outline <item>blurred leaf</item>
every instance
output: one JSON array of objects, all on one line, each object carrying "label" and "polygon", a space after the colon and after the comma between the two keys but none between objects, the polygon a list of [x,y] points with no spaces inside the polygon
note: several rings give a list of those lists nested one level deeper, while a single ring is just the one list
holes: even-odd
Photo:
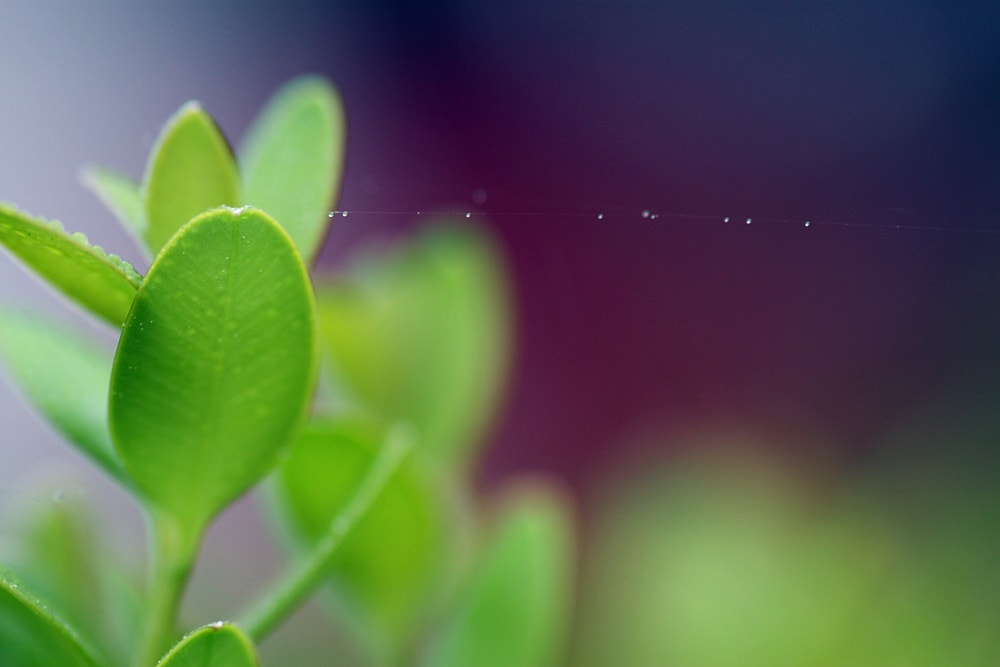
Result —
[{"label": "blurred leaf", "polygon": [[421,446],[441,460],[462,466],[470,461],[497,406],[507,370],[511,330],[506,277],[494,246],[483,232],[468,226],[443,225],[427,230],[411,244],[389,255],[367,258],[348,275],[321,283],[318,292],[321,329],[328,356],[344,397],[389,421],[408,421],[418,430]]},{"label": "blurred leaf", "polygon": [[78,503],[58,499],[24,520],[18,549],[11,568],[23,583],[59,609],[66,620],[95,641],[105,655],[124,663],[129,654],[142,615],[137,592],[132,582],[128,581],[105,542],[97,538],[99,531]]},{"label": "blurred leaf", "polygon": [[116,217],[140,244],[147,253],[149,249],[145,247],[146,223],[141,187],[129,178],[112,170],[96,166],[90,166],[81,171],[81,181]]},{"label": "blurred leaf", "polygon": [[150,156],[143,187],[146,223],[145,236],[151,255],[155,256],[180,227],[199,214],[209,209],[223,205],[236,205],[239,201],[239,174],[230,148],[212,118],[196,102],[189,102],[173,115],[165,125]]},{"label": "blurred leaf", "polygon": [[112,445],[107,423],[108,389],[112,363],[111,352],[78,335],[70,328],[48,319],[0,308],[0,356],[12,380],[24,393],[37,410],[76,447],[113,478],[128,488],[132,485]]},{"label": "blurred leaf", "polygon": [[56,665],[68,667],[85,666],[96,667],[102,663],[86,645],[75,630],[70,627],[29,591],[7,570],[0,568],[0,654],[6,667],[39,667],[43,665]]},{"label": "blurred leaf", "polygon": [[192,632],[179,641],[158,663],[156,667],[256,667],[259,663],[255,647],[248,637],[237,626],[227,623],[219,622],[202,627]]},{"label": "blurred leaf", "polygon": [[276,219],[288,232],[306,263],[310,263],[317,253],[329,222],[328,213],[336,198],[342,174],[345,138],[345,121],[342,105],[330,83],[321,77],[308,76],[294,79],[274,94],[249,131],[240,154],[243,175],[244,203],[260,208]]},{"label": "blurred leaf", "polygon": [[572,603],[572,579],[574,567],[572,518],[568,502],[545,484],[535,483],[509,492],[491,538],[468,589],[458,602],[456,614],[445,623],[443,630],[429,651],[425,664],[437,666],[544,666],[558,664],[562,658]]},{"label": "blurred leaf", "polygon": [[[457,529],[445,500],[445,490],[435,483],[431,470],[411,454],[391,477],[385,488],[343,541],[330,562],[330,573],[338,605],[370,628],[376,627],[372,641],[390,642],[379,649],[390,654],[411,637],[439,593],[441,580],[449,563],[447,541]],[[388,431],[372,420],[354,417],[310,423],[298,434],[272,485],[278,527],[288,531],[301,552],[306,550],[327,533],[332,522],[343,512],[373,465]]]},{"label": "blurred leaf", "polygon": [[899,551],[892,535],[869,502],[847,507],[820,477],[769,455],[753,452],[743,435],[736,446],[701,451],[689,459],[672,461],[669,467],[644,466],[609,489],[604,498],[602,515],[595,525],[590,564],[584,582],[574,665],[603,665],[612,660],[631,665],[812,665],[911,664],[874,659],[859,630],[879,613],[883,583],[892,572]]},{"label": "blurred leaf", "polygon": [[0,204],[0,240],[8,250],[59,291],[113,324],[120,325],[126,316],[141,280],[139,274],[126,262],[114,255],[107,255],[101,247],[89,245],[84,234],[66,234],[61,224],[33,217],[5,204]]},{"label": "blurred leaf", "polygon": [[200,530],[213,515],[270,471],[306,410],[316,375],[315,316],[311,288],[306,270],[286,233],[269,217],[253,208],[211,210],[186,225],[155,259],[123,329],[111,378],[110,425],[115,446],[126,468],[154,506],[164,510],[189,529]]}]

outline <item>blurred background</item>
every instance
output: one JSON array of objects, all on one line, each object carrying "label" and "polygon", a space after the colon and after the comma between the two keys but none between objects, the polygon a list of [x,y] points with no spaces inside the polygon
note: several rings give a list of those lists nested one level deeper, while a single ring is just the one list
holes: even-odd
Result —
[{"label": "blurred background", "polygon": [[[183,101],[198,98],[235,144],[271,91],[298,73],[326,74],[341,90],[348,116],[347,163],[336,220],[320,262],[331,270],[372,237],[412,230],[429,211],[467,212],[491,228],[507,258],[515,290],[517,334],[511,381],[479,474],[484,490],[519,472],[540,471],[566,482],[578,503],[582,546],[577,627],[571,655],[577,664],[634,649],[632,664],[741,664],[843,664],[881,655],[881,664],[974,664],[997,648],[1000,505],[997,482],[1000,304],[1000,48],[997,3],[808,3],[498,2],[198,3],[5,1],[0,8],[0,198],[64,224],[141,267],[140,255],[102,206],[76,182],[79,167],[90,162],[115,167],[138,179],[159,127]],[[0,390],[0,501],[7,510],[20,501],[54,465],[85,468],[4,385]],[[62,307],[10,260],[0,263],[3,301],[58,311]],[[213,549],[257,544],[264,572],[270,552],[239,520],[252,510],[244,505],[213,532]],[[105,482],[85,472],[69,495],[105,494]],[[627,623],[613,633],[603,621],[613,608],[619,618],[652,617],[650,629]],[[138,522],[108,488],[106,505],[126,524]],[[795,623],[809,624],[793,647],[786,636]],[[219,564],[213,576],[246,582]]]}]

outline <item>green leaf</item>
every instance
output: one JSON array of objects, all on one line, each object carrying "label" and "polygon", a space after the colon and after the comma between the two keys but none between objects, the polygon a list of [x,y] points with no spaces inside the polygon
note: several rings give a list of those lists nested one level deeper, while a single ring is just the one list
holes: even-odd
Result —
[{"label": "green leaf", "polygon": [[0,654],[6,667],[37,667],[43,665],[57,665],[68,667],[86,666],[96,667],[102,663],[74,630],[49,609],[44,603],[31,593],[6,569],[0,568]]},{"label": "green leaf", "polygon": [[89,245],[84,234],[66,234],[61,224],[34,217],[5,204],[0,204],[0,243],[29,267],[64,294],[113,324],[120,325],[126,315],[141,281],[139,274],[126,262],[114,255],[107,255],[101,247]]},{"label": "green leaf", "polygon": [[255,647],[251,641],[240,628],[230,623],[218,622],[199,628],[184,637],[157,663],[157,667],[257,667],[259,663]]},{"label": "green leaf", "polygon": [[574,566],[571,512],[567,500],[543,483],[522,486],[509,494],[490,541],[466,592],[459,601],[456,613],[446,624],[427,656],[426,664],[440,667],[474,665],[481,667],[516,665],[526,667],[559,664],[563,655],[572,601],[571,583]]},{"label": "green leaf", "polygon": [[15,554],[9,562],[22,583],[58,609],[66,621],[92,639],[108,658],[117,658],[118,664],[124,664],[137,636],[137,624],[142,615],[138,592],[107,541],[80,498],[55,496],[56,502],[36,505],[19,525],[20,529],[11,541],[15,544]]},{"label": "green leaf", "polygon": [[136,298],[120,338],[111,379],[110,424],[114,444],[126,468],[154,505],[190,529],[200,530],[214,514],[268,473],[306,411],[316,374],[314,302],[306,269],[286,233],[269,217],[256,209],[222,209],[207,212],[188,223],[156,258]]},{"label": "green leaf", "polygon": [[507,279],[495,246],[482,231],[469,226],[443,225],[428,229],[410,244],[389,255],[367,257],[349,274],[321,284],[318,294],[323,341],[343,400],[360,405],[388,421],[405,421],[415,425],[421,446],[441,460],[461,465],[469,463],[495,411],[506,376],[511,333]]},{"label": "green leaf", "polygon": [[205,210],[223,205],[236,205],[239,201],[239,174],[230,148],[214,121],[195,101],[185,105],[167,122],[150,156],[143,187],[146,222],[145,239],[151,254],[155,256],[180,227]]},{"label": "green leaf", "polygon": [[109,209],[146,251],[144,240],[146,232],[146,222],[141,187],[129,178],[112,170],[96,166],[88,166],[81,171],[80,177],[82,184],[86,187]]},{"label": "green leaf", "polygon": [[[450,563],[449,556],[458,528],[454,510],[448,504],[446,490],[426,464],[412,453],[392,476],[375,501],[336,550],[328,567],[337,605],[373,632],[369,638],[384,653],[392,653],[411,636],[434,601]],[[305,553],[329,532],[330,526],[350,502],[373,465],[386,438],[387,429],[372,420],[358,417],[348,417],[310,423],[299,432],[271,487],[278,527],[287,531],[300,552]]]},{"label": "green leaf", "polygon": [[240,157],[243,179],[244,203],[263,209],[285,227],[307,264],[315,257],[329,222],[328,213],[337,196],[343,168],[345,136],[345,116],[340,100],[330,83],[321,77],[307,76],[295,79],[284,86],[274,95],[255,121],[244,142]]},{"label": "green leaf", "polygon": [[112,363],[111,352],[77,334],[72,328],[38,316],[0,308],[0,358],[6,367],[10,378],[48,422],[52,425],[85,455],[112,477],[128,488],[131,484],[113,447],[107,423],[108,389]]}]

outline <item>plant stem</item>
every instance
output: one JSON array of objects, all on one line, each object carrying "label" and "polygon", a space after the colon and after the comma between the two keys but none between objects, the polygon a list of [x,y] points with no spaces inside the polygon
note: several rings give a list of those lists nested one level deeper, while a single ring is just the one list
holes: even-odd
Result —
[{"label": "plant stem", "polygon": [[134,663],[135,667],[149,667],[156,664],[171,642],[182,594],[191,572],[202,531],[187,531],[173,517],[154,510],[149,517],[150,545],[150,567],[147,594],[147,613],[141,646]]},{"label": "plant stem", "polygon": [[300,606],[314,591],[322,580],[331,557],[359,520],[367,513],[407,454],[412,448],[414,439],[409,429],[395,425],[387,435],[385,444],[348,504],[331,522],[327,531],[307,554],[281,576],[257,601],[239,624],[255,642],[259,643]]}]

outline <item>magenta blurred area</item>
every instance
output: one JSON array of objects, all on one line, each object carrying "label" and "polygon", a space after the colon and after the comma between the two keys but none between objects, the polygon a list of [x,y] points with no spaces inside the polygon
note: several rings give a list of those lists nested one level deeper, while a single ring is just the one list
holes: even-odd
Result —
[{"label": "magenta blurred area", "polygon": [[469,211],[492,226],[508,257],[517,293],[518,349],[508,399],[491,440],[482,477],[490,483],[528,469],[551,472],[583,491],[634,450],[679,448],[669,433],[722,421],[862,462],[890,433],[936,404],[987,403],[997,390],[1000,289],[997,273],[1000,154],[1000,45],[995,38],[996,5],[976,2],[957,9],[938,4],[557,3],[437,3],[7,3],[0,7],[0,142],[0,195],[36,213],[58,218],[132,260],[129,242],[74,179],[77,167],[92,160],[139,176],[155,130],[182,101],[197,97],[236,141],[264,99],[282,82],[305,71],[325,74],[340,86],[349,117],[347,171],[338,208],[355,214],[336,221],[323,256],[324,267],[336,267],[365,240],[419,225],[418,211]]}]

